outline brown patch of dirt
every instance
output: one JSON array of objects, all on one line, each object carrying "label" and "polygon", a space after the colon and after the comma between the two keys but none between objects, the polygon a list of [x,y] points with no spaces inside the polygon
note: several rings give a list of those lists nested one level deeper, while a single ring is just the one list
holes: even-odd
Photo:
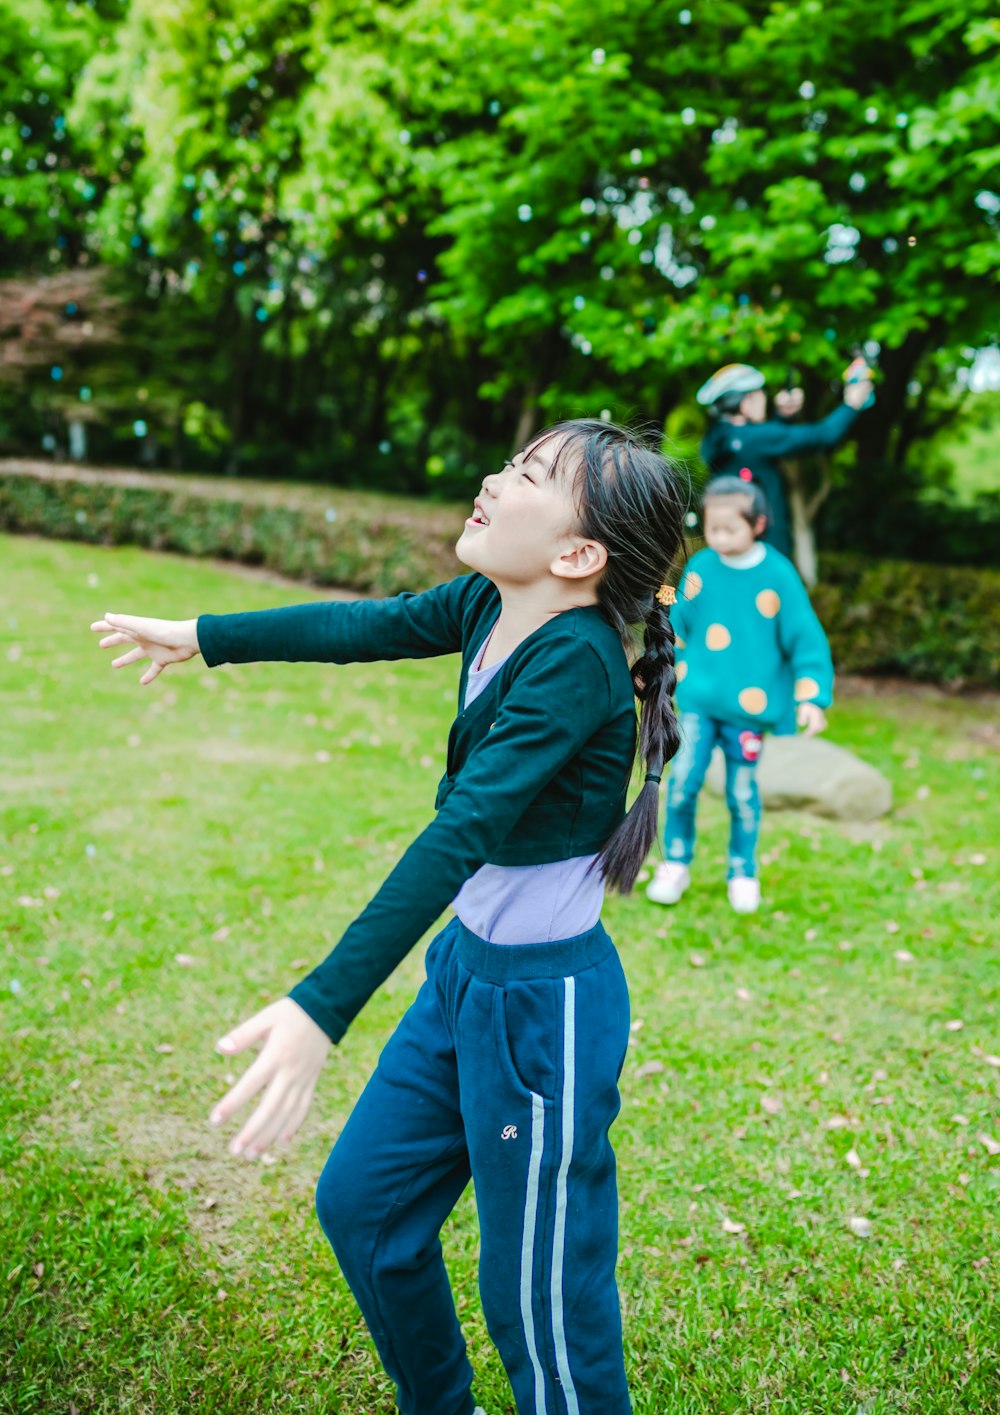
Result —
[{"label": "brown patch of dirt", "polygon": [[[228,1155],[227,1144],[238,1127],[235,1121],[216,1131],[205,1118],[175,1109],[149,1087],[135,1087],[117,1084],[113,1095],[97,1096],[82,1104],[72,1099],[35,1118],[25,1139],[29,1147],[50,1148],[54,1139],[71,1147],[84,1161],[103,1161],[115,1150],[140,1169],[151,1189],[183,1194],[191,1233],[212,1251],[213,1260],[231,1269],[245,1262],[247,1223],[264,1216],[274,1207],[275,1194],[266,1177],[271,1169],[280,1167],[281,1205],[311,1211],[316,1180],[325,1156],[346,1120],[349,1106],[341,1113],[309,1118],[303,1141],[275,1149],[265,1160],[252,1162]],[[317,1156],[316,1135],[323,1137]]]},{"label": "brown patch of dirt", "polygon": [[312,759],[310,754],[281,751],[262,745],[257,745],[220,738],[209,738],[192,744],[190,749],[202,759],[229,764],[244,764],[265,765],[285,768],[301,766]]},{"label": "brown patch of dirt", "polygon": [[237,561],[212,557],[206,562],[219,569],[224,570],[246,580],[274,585],[283,588],[306,589],[325,599],[343,601],[372,598],[373,596],[357,590],[343,589],[325,585],[321,586],[310,580],[285,576],[263,567],[247,565]]},{"label": "brown patch of dirt", "polygon": [[903,696],[923,702],[949,702],[957,699],[992,710],[1000,710],[1000,693],[992,690],[982,689],[947,688],[937,684],[889,675],[837,675],[837,695],[842,698],[885,698]]}]

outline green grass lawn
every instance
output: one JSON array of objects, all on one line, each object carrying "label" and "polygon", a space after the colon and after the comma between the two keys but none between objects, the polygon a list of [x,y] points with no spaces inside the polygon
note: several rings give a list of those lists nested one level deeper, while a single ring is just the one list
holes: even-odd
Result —
[{"label": "green grass lawn", "polygon": [[[313,1178],[423,971],[415,953],[372,1001],[332,1058],[300,1140],[264,1165],[232,1161],[206,1114],[238,1066],[213,1052],[215,1039],[326,953],[430,814],[453,705],[457,662],[351,667],[263,665],[212,672],[189,664],[140,691],[135,669],[113,674],[86,626],[106,608],[178,616],[296,601],[309,593],[185,559],[49,542],[0,538],[0,655],[3,827],[0,842],[4,1086],[0,1090],[0,1411],[380,1414],[394,1410],[391,1392],[312,1212]],[[636,898],[611,901],[605,914],[631,979],[634,1031],[616,1134],[622,1205],[620,1281],[636,1412],[646,1415],[1000,1412],[998,1199],[997,816],[996,703],[949,698],[915,688],[845,696],[832,715],[831,739],[854,748],[892,777],[897,809],[886,821],[863,828],[777,813],[765,822],[765,908],[751,919],[729,913],[722,880],[723,810],[706,798],[695,887],[672,914]],[[477,1306],[475,1209],[466,1194],[444,1238],[487,1412],[511,1415],[510,1395]]]}]

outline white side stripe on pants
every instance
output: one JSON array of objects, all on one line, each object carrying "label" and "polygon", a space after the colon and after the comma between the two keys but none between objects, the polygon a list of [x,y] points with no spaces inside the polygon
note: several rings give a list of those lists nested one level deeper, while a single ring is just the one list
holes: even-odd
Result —
[{"label": "white side stripe on pants", "polygon": [[[575,1068],[575,979],[567,976],[564,981],[564,1035],[561,1110],[562,1147],[557,1175],[550,1292],[553,1337],[557,1367],[569,1415],[579,1415],[579,1403],[570,1369],[565,1331],[563,1294],[568,1173],[572,1159],[574,1142]],[[531,1092],[532,1116],[531,1145],[525,1203],[520,1272],[520,1303],[527,1348],[534,1374],[536,1415],[547,1415],[545,1376],[538,1354],[532,1305],[533,1254],[537,1220],[541,1164],[544,1141],[544,1103],[542,1097]]]},{"label": "white side stripe on pants", "polygon": [[575,977],[565,977],[563,1082],[562,1103],[562,1149],[557,1177],[551,1282],[551,1295],[553,1334],[557,1366],[569,1415],[579,1415],[579,1404],[569,1365],[564,1322],[563,1285],[566,1219],[567,1213],[567,1177],[572,1158],[574,1141],[575,1070]]},{"label": "white side stripe on pants", "polygon": [[532,1116],[531,1143],[522,1240],[520,1282],[520,1303],[527,1348],[534,1374],[536,1415],[547,1415],[544,1372],[538,1356],[532,1305],[533,1254],[539,1192],[539,1181],[544,1135],[544,1104],[541,1096],[531,1092]]}]

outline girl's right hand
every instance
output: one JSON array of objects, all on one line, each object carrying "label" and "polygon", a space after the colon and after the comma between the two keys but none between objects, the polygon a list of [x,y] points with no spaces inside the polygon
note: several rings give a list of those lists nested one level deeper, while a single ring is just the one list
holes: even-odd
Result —
[{"label": "girl's right hand", "polygon": [[255,1044],[262,1047],[256,1059],[211,1112],[211,1123],[221,1125],[263,1090],[264,1095],[229,1146],[230,1153],[256,1159],[276,1141],[287,1143],[297,1131],[310,1106],[314,1089],[332,1043],[329,1037],[289,996],[272,1003],[224,1036],[217,1044],[219,1052],[231,1056]]},{"label": "girl's right hand", "polygon": [[129,651],[112,661],[112,667],[118,669],[147,658],[152,661],[139,680],[141,685],[149,685],[168,665],[186,661],[200,652],[197,631],[197,619],[175,621],[119,614],[107,613],[104,618],[91,624],[91,630],[107,635],[99,641],[101,649],[127,644],[134,645]]}]

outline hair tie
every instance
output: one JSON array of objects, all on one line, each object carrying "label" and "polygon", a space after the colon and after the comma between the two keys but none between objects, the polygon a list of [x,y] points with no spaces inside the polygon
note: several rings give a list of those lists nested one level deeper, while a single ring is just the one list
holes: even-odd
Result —
[{"label": "hair tie", "polygon": [[655,593],[655,599],[662,607],[667,608],[676,602],[676,589],[671,585],[663,583]]},{"label": "hair tie", "polygon": [[660,774],[650,773],[646,773],[644,780],[644,783],[652,783],[659,784],[663,778]]}]

